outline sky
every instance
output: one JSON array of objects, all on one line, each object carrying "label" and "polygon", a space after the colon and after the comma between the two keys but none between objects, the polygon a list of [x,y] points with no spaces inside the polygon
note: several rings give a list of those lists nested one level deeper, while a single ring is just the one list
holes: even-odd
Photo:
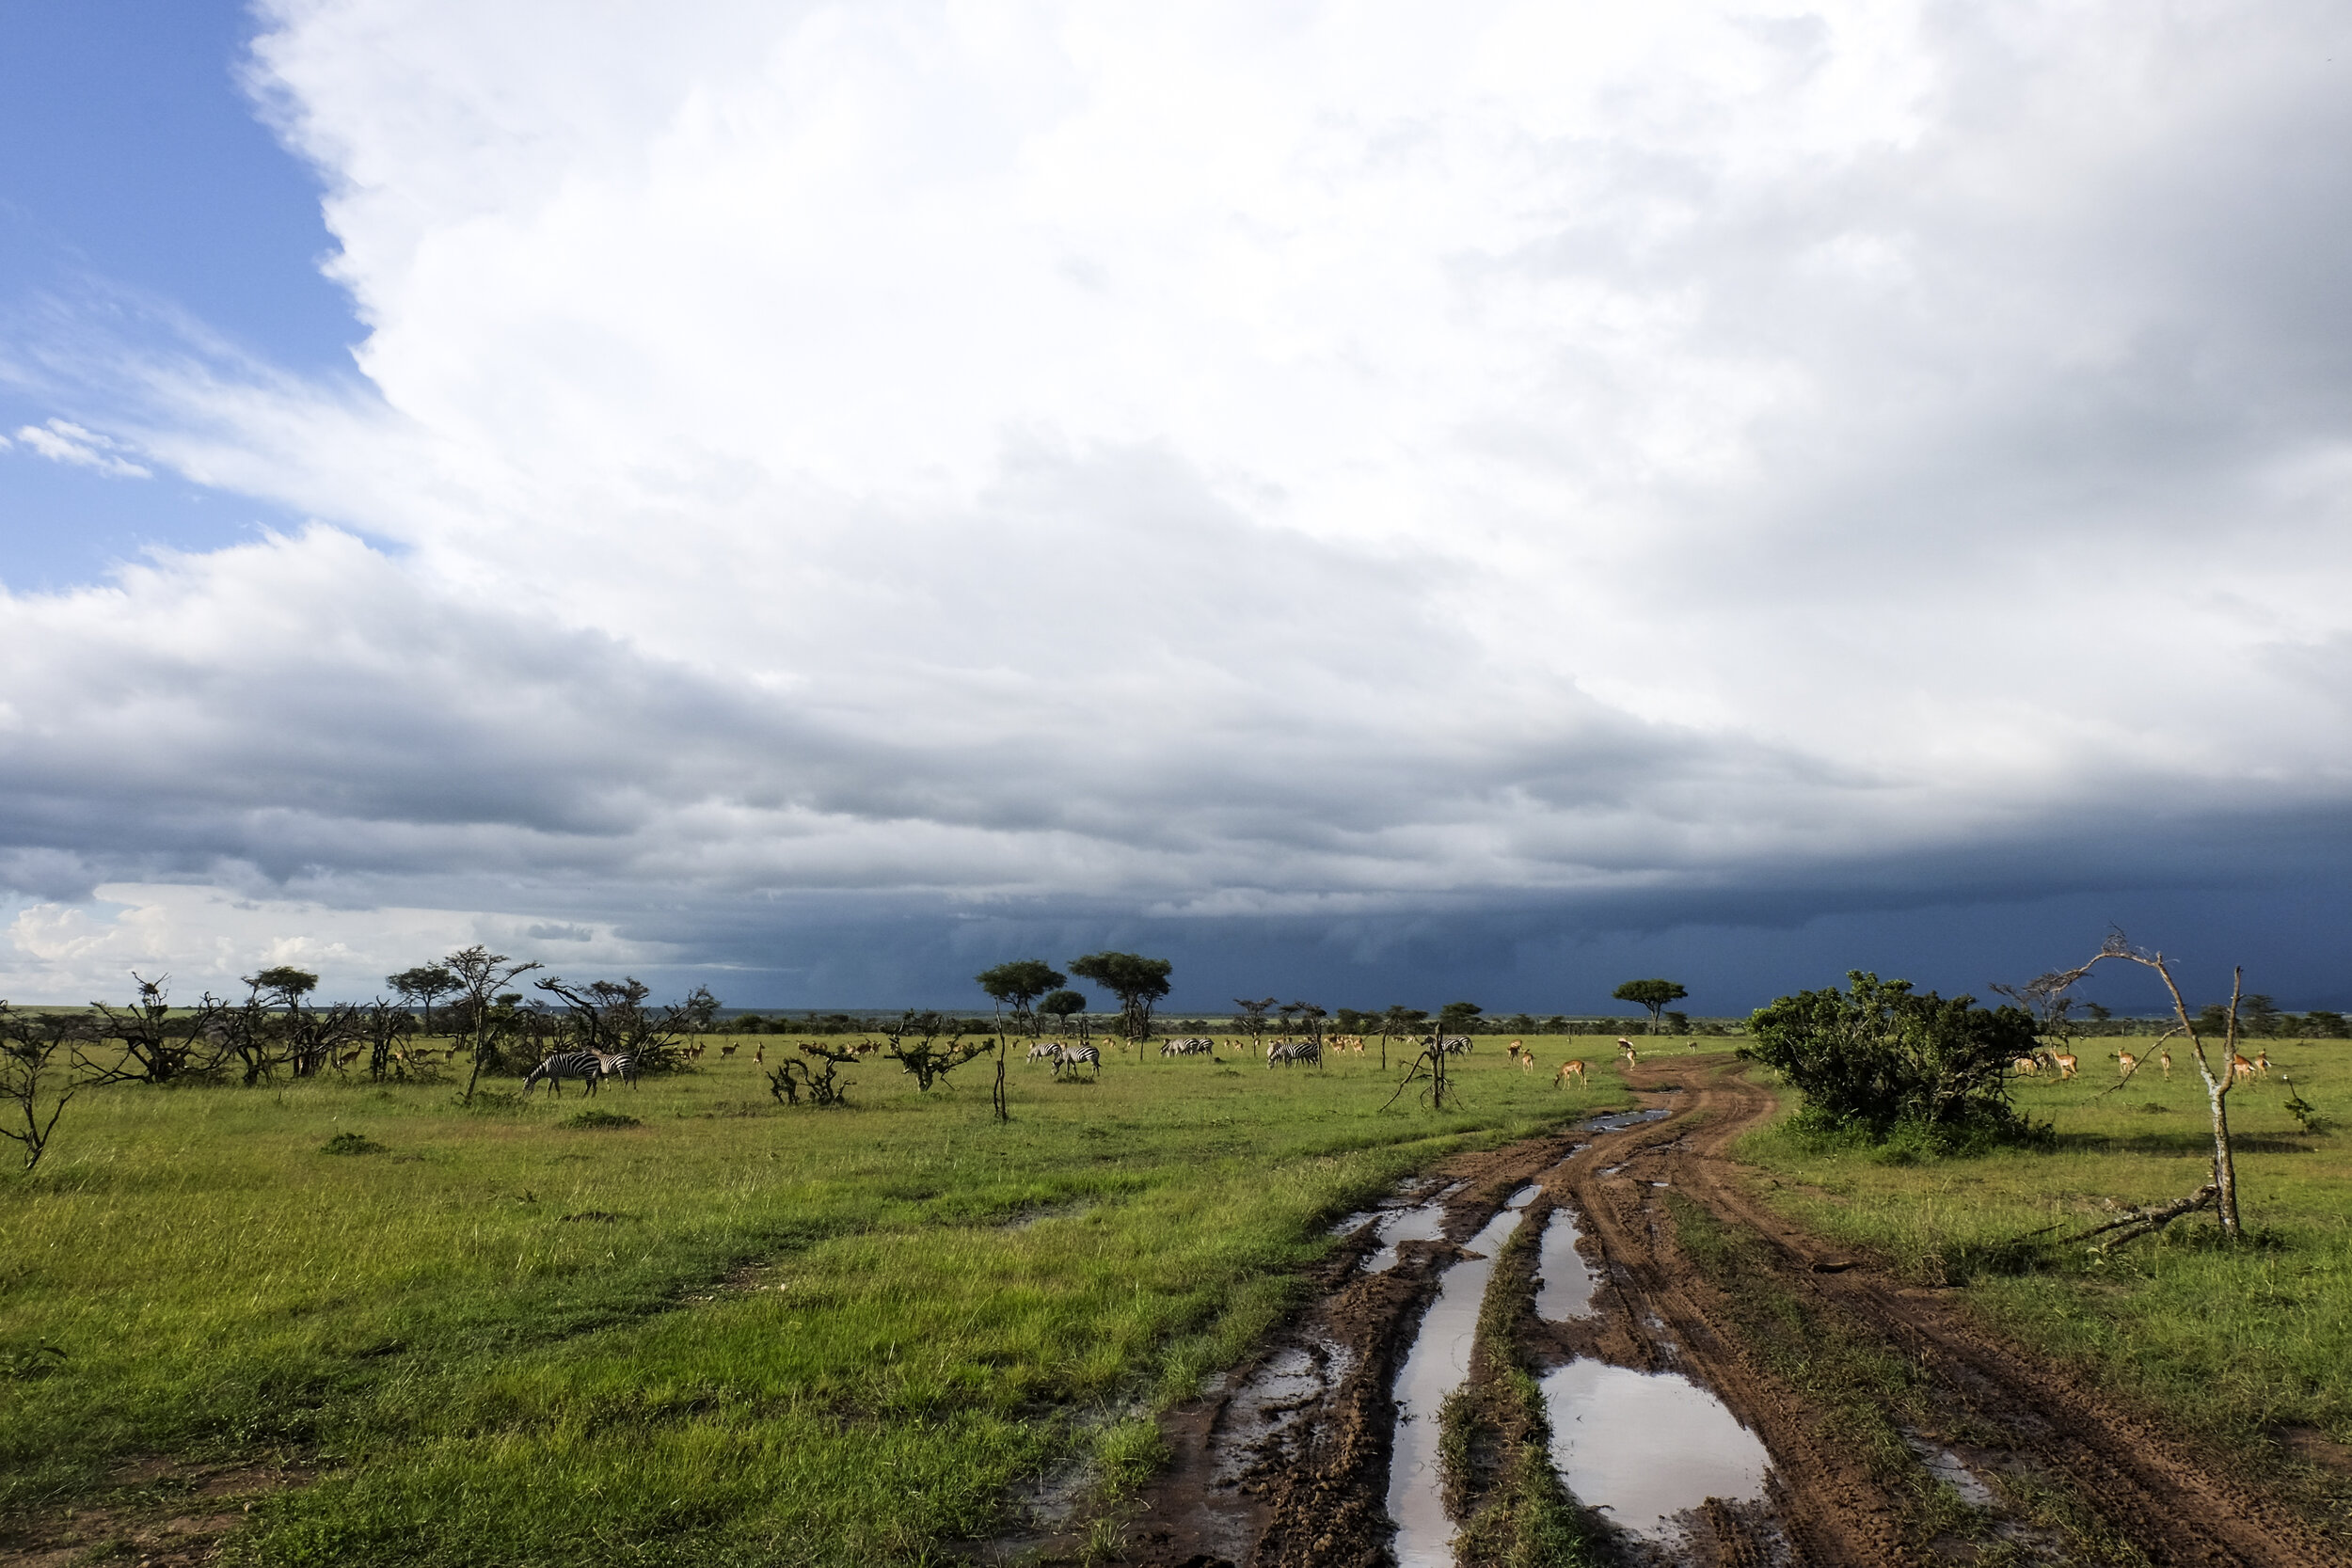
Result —
[{"label": "sky", "polygon": [[[564,4],[391,0],[0,5],[0,996],[53,1003],[122,994],[135,969],[191,992],[292,961],[342,995],[476,940],[575,978],[623,973],[763,1007],[974,1003],[979,967],[1118,947],[1172,958],[1179,1011],[1269,993],[1339,1004],[1601,1012],[1618,980],[1666,974],[1723,1016],[1861,968],[1968,992],[2087,958],[2112,926],[2179,958],[2199,997],[2246,979],[2287,1006],[2352,1006],[2352,13],[2324,3],[1601,5]],[[2092,994],[2137,1010],[2156,998],[2121,976]]]}]

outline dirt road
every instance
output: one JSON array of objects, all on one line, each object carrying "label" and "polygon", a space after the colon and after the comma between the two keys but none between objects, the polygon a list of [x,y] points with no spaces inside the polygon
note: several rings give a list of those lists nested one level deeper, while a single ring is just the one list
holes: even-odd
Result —
[{"label": "dirt road", "polygon": [[[1541,1185],[1529,1223],[1559,1202],[1581,1215],[1584,1254],[1603,1278],[1596,1316],[1567,1324],[1520,1323],[1521,1347],[1542,1363],[1583,1355],[1639,1370],[1676,1370],[1708,1386],[1766,1444],[1773,1465],[1764,1508],[1702,1510],[1667,1560],[1694,1563],[1796,1562],[1831,1568],[1979,1561],[2235,1564],[2302,1568],[2351,1562],[2282,1508],[2201,1463],[2186,1447],[2068,1371],[1984,1332],[1951,1292],[1903,1286],[1799,1231],[1761,1203],[1724,1147],[1773,1109],[1773,1098],[1727,1063],[1661,1059],[1637,1069],[1632,1083],[1671,1114],[1645,1126],[1543,1138],[1449,1164],[1416,1212],[1443,1212],[1442,1238],[1383,1244],[1384,1234],[1411,1232],[1406,1220],[1366,1226],[1330,1262],[1320,1300],[1247,1372],[1173,1420],[1174,1461],[1129,1524],[1130,1562],[1299,1568],[1391,1561],[1383,1498],[1396,1416],[1390,1390],[1439,1272],[1516,1187]],[[1884,1398],[1853,1369],[1892,1369]],[[1629,1557],[1657,1561],[1661,1549],[1626,1542]],[[1978,1506],[1965,1509],[1940,1481],[1959,1483]]]}]

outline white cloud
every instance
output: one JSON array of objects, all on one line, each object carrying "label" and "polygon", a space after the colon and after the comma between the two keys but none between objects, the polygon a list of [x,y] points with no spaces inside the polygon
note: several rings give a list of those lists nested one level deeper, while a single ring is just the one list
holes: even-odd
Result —
[{"label": "white cloud", "polygon": [[253,74],[287,138],[322,168],[373,391],[320,387],[202,353],[84,367],[114,412],[17,433],[58,461],[157,464],[325,518],[311,534],[137,568],[111,588],[1,601],[0,773],[19,879],[57,895],[108,876],[342,879],[342,897],[530,909],[545,927],[771,895],[1100,899],[1189,914],[1371,911],[1422,898],[1756,885],[2056,836],[2113,814],[2335,810],[2352,767],[2335,676],[2352,632],[2344,261],[2352,260],[2346,103],[2321,59],[2352,23],[2320,5],[1470,8],[723,5],[644,10],[404,0],[277,0]]},{"label": "white cloud", "polygon": [[[120,443],[64,420],[52,418],[45,425],[24,425],[16,432],[14,440],[49,460],[90,468],[114,477],[151,478],[151,470],[119,454]],[[0,447],[9,444],[5,437],[0,437]]]}]

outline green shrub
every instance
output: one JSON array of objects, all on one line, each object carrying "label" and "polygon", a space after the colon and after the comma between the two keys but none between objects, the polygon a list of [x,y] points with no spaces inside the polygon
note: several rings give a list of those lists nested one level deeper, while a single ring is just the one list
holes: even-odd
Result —
[{"label": "green shrub", "polygon": [[345,1132],[337,1134],[322,1146],[321,1152],[331,1155],[361,1155],[389,1152],[388,1148],[357,1132]]},{"label": "green shrub", "polygon": [[2019,1007],[1976,1007],[1973,997],[1942,998],[1934,992],[1915,993],[1908,981],[1882,981],[1873,974],[1850,972],[1850,990],[1825,990],[1781,998],[1752,1016],[1752,1043],[1740,1053],[1778,1070],[1804,1098],[1800,1118],[1812,1132],[1858,1134],[1900,1159],[1976,1151],[1998,1143],[2030,1141],[2037,1132],[2010,1103],[2006,1087],[2009,1066],[2036,1047],[2033,1020]]}]

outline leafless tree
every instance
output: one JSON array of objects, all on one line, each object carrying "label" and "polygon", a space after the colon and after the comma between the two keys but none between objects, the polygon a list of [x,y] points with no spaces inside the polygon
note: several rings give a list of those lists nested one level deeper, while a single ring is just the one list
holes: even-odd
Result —
[{"label": "leafless tree", "polygon": [[0,1104],[6,1107],[6,1121],[0,1124],[0,1134],[19,1143],[25,1154],[24,1170],[30,1172],[39,1164],[67,1104],[95,1079],[82,1050],[95,1035],[88,1020],[69,1014],[23,1014],[0,1000]]},{"label": "leafless tree", "polygon": [[103,1003],[93,1003],[93,1009],[104,1022],[104,1033],[122,1041],[122,1053],[101,1071],[100,1081],[166,1084],[207,1076],[218,1069],[223,1031],[219,1018],[228,1006],[207,992],[186,1017],[171,1018],[167,975],[150,980],[132,971],[137,989],[136,1000],[119,1010]]},{"label": "leafless tree", "polygon": [[471,1068],[464,1098],[469,1105],[472,1100],[483,1065],[491,1046],[493,1026],[492,1012],[499,993],[521,974],[544,967],[536,961],[519,961],[489,952],[485,946],[477,944],[446,957],[442,965],[457,977],[459,1002],[469,1010],[473,1033]]},{"label": "leafless tree", "polygon": [[2224,1060],[2217,1077],[2204,1044],[2163,953],[2135,946],[2120,929],[2111,931],[2098,955],[2076,968],[2045,975],[2022,990],[2060,997],[2103,961],[2121,960],[2151,969],[2159,976],[2176,1011],[2177,1032],[2188,1040],[2191,1055],[2208,1095],[2213,1144],[2212,1167],[2212,1198],[2224,1234],[2233,1243],[2242,1238],[2226,1101],[2235,1077],[2243,969],[2233,969],[2233,997],[2222,1022]]}]

